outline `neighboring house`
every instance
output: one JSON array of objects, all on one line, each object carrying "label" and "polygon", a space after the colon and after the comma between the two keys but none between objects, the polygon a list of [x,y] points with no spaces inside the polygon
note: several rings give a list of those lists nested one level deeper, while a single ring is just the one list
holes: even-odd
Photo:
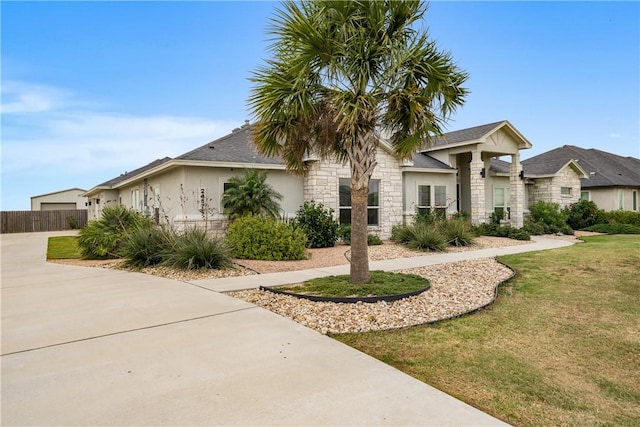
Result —
[{"label": "neighboring house", "polygon": [[[624,157],[595,149],[586,149],[570,145],[566,145],[526,160],[522,162],[526,172],[543,173],[556,167],[561,164],[573,161],[583,170],[585,176],[581,176],[581,185],[579,199],[591,200],[601,209],[608,210],[625,210],[636,211],[640,210],[638,195],[640,191],[640,159],[629,157]],[[566,195],[566,188],[562,187],[561,199]],[[561,201],[556,198],[554,193],[553,201]],[[577,193],[575,186],[571,191]]]},{"label": "neighboring house", "polygon": [[[389,237],[393,226],[405,222],[413,216],[417,209],[433,209],[450,215],[466,210],[475,224],[489,221],[496,213],[516,227],[522,226],[529,196],[543,198],[543,182],[549,181],[561,191],[570,181],[572,200],[577,202],[579,195],[579,179],[586,174],[575,162],[566,162],[556,170],[529,176],[520,163],[520,150],[531,148],[531,143],[507,120],[444,134],[434,139],[432,144],[404,161],[396,157],[391,146],[381,137],[377,155],[377,165],[370,180],[369,213],[369,230],[384,238]],[[103,207],[113,204],[120,204],[140,211],[161,221],[180,227],[205,224],[211,228],[224,228],[226,216],[222,214],[221,198],[230,177],[241,174],[244,169],[255,168],[268,171],[267,182],[284,196],[281,205],[284,216],[292,217],[305,200],[315,200],[334,210],[341,223],[350,222],[350,171],[348,165],[310,155],[306,159],[308,170],[302,175],[289,174],[282,159],[260,155],[251,140],[251,125],[247,123],[230,134],[175,158],[160,159],[94,187],[83,195],[89,197],[89,219],[98,218]],[[498,160],[508,155],[510,162]]]},{"label": "neighboring house", "polygon": [[71,210],[86,209],[88,200],[82,195],[87,191],[79,188],[72,188],[70,189],[64,190],[31,197],[31,211],[67,210]]}]

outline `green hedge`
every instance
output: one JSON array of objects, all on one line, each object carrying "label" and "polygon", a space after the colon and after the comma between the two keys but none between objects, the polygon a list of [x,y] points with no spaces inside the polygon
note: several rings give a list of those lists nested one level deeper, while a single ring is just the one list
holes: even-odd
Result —
[{"label": "green hedge", "polygon": [[235,257],[242,259],[267,260],[298,260],[308,258],[306,249],[307,237],[302,229],[285,223],[269,217],[262,217],[254,215],[249,215],[234,220],[229,226],[227,232],[227,240]]}]

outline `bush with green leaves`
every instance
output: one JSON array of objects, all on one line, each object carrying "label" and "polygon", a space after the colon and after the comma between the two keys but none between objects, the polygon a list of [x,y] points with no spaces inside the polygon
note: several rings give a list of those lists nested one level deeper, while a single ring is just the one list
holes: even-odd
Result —
[{"label": "bush with green leaves", "polygon": [[367,242],[368,246],[373,246],[382,245],[383,243],[379,236],[375,234],[368,234],[367,237]]},{"label": "bush with green leaves", "polygon": [[294,221],[295,225],[301,228],[306,234],[308,241],[308,247],[314,248],[334,247],[337,241],[339,225],[335,218],[333,209],[325,208],[323,204],[312,201],[305,201],[303,205],[298,210]]},{"label": "bush with green leaves", "polygon": [[248,215],[232,221],[227,230],[227,241],[231,246],[234,256],[241,259],[270,260],[298,260],[307,258],[306,244],[307,238],[303,230],[270,217],[263,218],[256,215]]},{"label": "bush with green leaves", "polygon": [[566,216],[566,222],[573,230],[579,230],[596,224],[605,223],[606,221],[604,210],[599,209],[593,201],[583,200],[578,201],[578,202],[571,204],[564,209],[563,212]]},{"label": "bush with green leaves", "polygon": [[608,211],[604,214],[606,222],[613,224],[627,224],[636,226],[640,226],[640,212],[617,210],[613,211]]},{"label": "bush with green leaves", "polygon": [[[351,226],[347,224],[344,225],[340,225],[338,232],[339,239],[346,245],[351,245]],[[369,233],[367,236],[367,242],[368,246],[382,245],[383,243],[378,235]]]},{"label": "bush with green leaves", "polygon": [[78,237],[78,245],[84,259],[109,259],[121,257],[120,250],[129,233],[136,229],[152,227],[153,223],[150,219],[136,211],[128,209],[123,206],[118,205],[104,208],[100,219],[88,222],[80,231]]},{"label": "bush with green leaves", "polygon": [[183,232],[173,235],[169,234],[169,244],[163,252],[163,258],[162,265],[173,268],[190,270],[203,269],[222,269],[229,268],[233,266],[231,251],[225,239],[209,236],[206,230],[198,228],[189,228]]},{"label": "bush with green leaves", "polygon": [[522,229],[528,233],[530,235],[541,235],[545,234],[545,228],[544,224],[540,223],[537,223],[530,220],[525,220]]},{"label": "bush with green leaves", "polygon": [[530,235],[525,228],[520,228],[520,229],[506,225],[502,226],[494,223],[485,223],[473,227],[473,232],[478,235],[484,236],[503,237],[518,240],[530,240]]},{"label": "bush with green leaves", "polygon": [[444,220],[437,223],[440,230],[448,244],[454,246],[468,246],[473,244],[474,238],[470,225],[466,221],[458,220]]},{"label": "bush with green leaves", "polygon": [[566,222],[567,216],[566,212],[562,211],[558,203],[542,201],[538,201],[529,205],[530,217],[531,221],[543,225],[545,229],[544,234],[551,234],[560,233],[567,234],[573,234],[573,232]]},{"label": "bush with green leaves", "polygon": [[435,224],[429,224],[420,222],[409,225],[400,225],[392,227],[392,233],[391,240],[397,243],[403,244],[410,248],[428,251],[443,251],[447,245],[447,241],[441,232]]},{"label": "bush with green leaves", "polygon": [[583,230],[602,233],[611,234],[640,234],[640,226],[628,224],[612,223],[606,224],[598,224],[587,227]]},{"label": "bush with green leaves", "polygon": [[150,266],[161,264],[164,260],[165,254],[171,251],[176,239],[176,234],[171,228],[151,227],[138,228],[132,231],[124,241],[121,248],[120,253],[125,260],[125,266],[139,269]]}]

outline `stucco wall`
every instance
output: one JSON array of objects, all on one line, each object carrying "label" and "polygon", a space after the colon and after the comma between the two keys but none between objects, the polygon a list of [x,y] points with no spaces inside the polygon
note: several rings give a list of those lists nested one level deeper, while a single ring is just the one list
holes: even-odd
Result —
[{"label": "stucco wall", "polygon": [[599,208],[607,211],[619,209],[619,191],[622,191],[623,195],[623,210],[633,210],[633,192],[636,191],[636,211],[638,211],[640,207],[640,187],[636,187],[634,188],[603,188],[585,189],[582,191],[588,191],[590,195],[590,198]]},{"label": "stucco wall", "polygon": [[[403,191],[402,174],[400,168],[400,163],[395,157],[380,148],[376,155],[377,165],[371,178],[380,180],[380,202],[379,219],[380,227],[369,227],[369,232],[377,234],[382,238],[390,238],[392,226],[402,223],[402,203]],[[314,200],[334,210],[337,219],[339,212],[339,178],[350,178],[351,174],[348,164],[342,164],[333,160],[322,160],[313,163],[304,180],[304,200]]]},{"label": "stucco wall", "polygon": [[[154,191],[159,188],[160,200],[159,207],[161,220],[168,218],[170,222],[179,219],[183,221],[218,220],[225,219],[221,202],[224,185],[231,177],[242,175],[245,170],[236,168],[221,168],[189,166],[174,169],[154,176],[147,179],[147,202],[151,214],[153,214],[154,202]],[[269,170],[266,182],[283,195],[280,205],[285,215],[293,216],[303,202],[302,193],[302,178],[294,176],[282,170]],[[131,197],[132,190],[138,189],[140,197],[140,202],[136,208],[144,212],[144,181],[140,180],[119,190],[123,205],[134,209]]]},{"label": "stucco wall", "polygon": [[433,205],[435,201],[435,186],[446,186],[447,211],[447,215],[451,215],[457,211],[456,186],[456,176],[455,172],[451,173],[414,172],[408,171],[404,173],[404,198],[405,202],[404,207],[404,218],[405,222],[409,222],[414,215],[418,200],[418,186],[425,185],[431,186],[431,200]]},{"label": "stucco wall", "polygon": [[72,189],[31,197],[31,210],[37,211],[38,210],[54,210],[56,205],[59,206],[65,205],[65,207],[60,209],[86,209],[85,203],[89,200],[85,197],[79,196],[86,191],[80,189]]}]

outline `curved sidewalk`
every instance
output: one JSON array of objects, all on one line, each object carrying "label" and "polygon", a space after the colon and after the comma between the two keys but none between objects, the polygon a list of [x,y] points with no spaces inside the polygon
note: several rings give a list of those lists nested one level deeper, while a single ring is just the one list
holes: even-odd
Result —
[{"label": "curved sidewalk", "polygon": [[[504,423],[356,350],[263,309],[217,292],[226,288],[255,286],[250,280],[289,281],[307,275],[336,274],[349,266],[274,275],[264,275],[187,283],[136,273],[45,263],[47,237],[61,233],[1,235],[2,356],[1,425],[423,425],[500,425]],[[388,265],[372,263],[373,268],[393,269],[448,261],[431,256],[396,260]],[[516,247],[532,250],[563,246],[569,242],[556,241]]]},{"label": "curved sidewalk", "polygon": [[[472,259],[489,258],[504,255],[552,249],[573,245],[571,241],[538,236],[534,236],[529,244],[462,252],[434,253],[422,256],[370,262],[370,269],[390,271],[427,266]],[[277,273],[272,273],[246,276],[211,279],[194,280],[189,282],[208,289],[220,292],[225,292],[256,288],[260,286],[274,286],[298,283],[320,277],[332,275],[348,274],[350,266],[346,264],[337,266]]]}]

